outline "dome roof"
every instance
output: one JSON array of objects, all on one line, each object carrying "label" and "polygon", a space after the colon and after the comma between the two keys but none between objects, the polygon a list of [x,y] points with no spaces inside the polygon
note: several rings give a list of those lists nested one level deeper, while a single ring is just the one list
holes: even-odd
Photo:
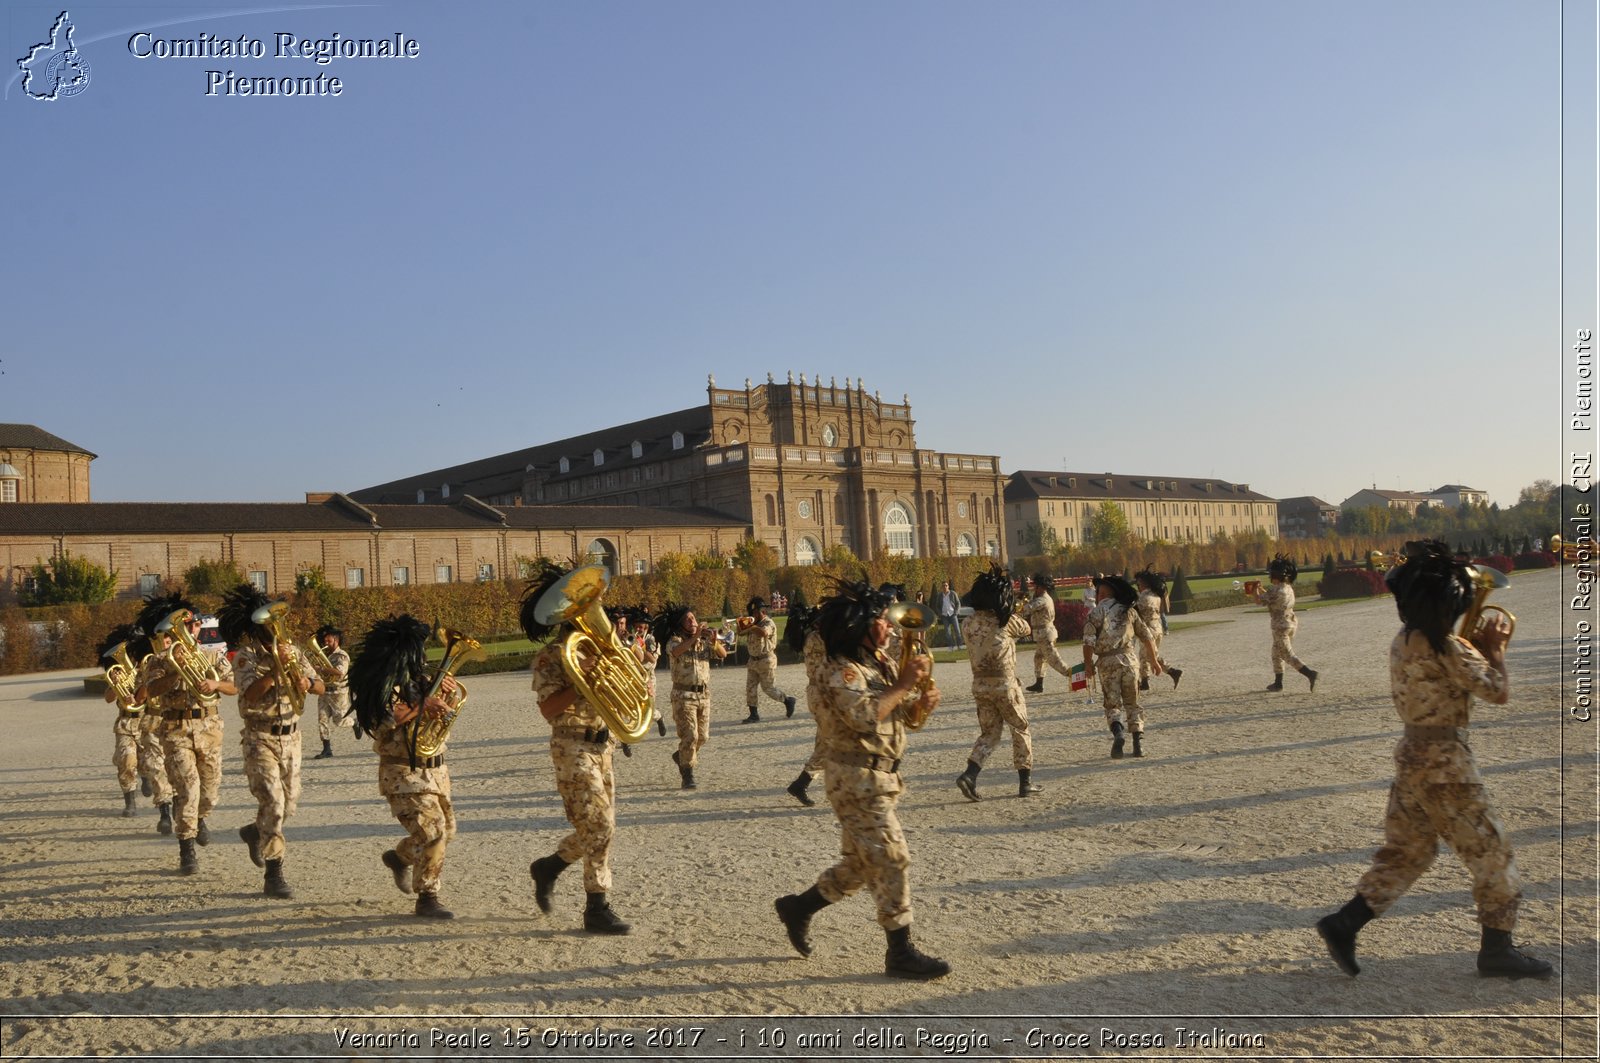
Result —
[{"label": "dome roof", "polygon": [[21,479],[21,474],[17,469],[8,463],[4,462],[0,462],[0,479]]}]

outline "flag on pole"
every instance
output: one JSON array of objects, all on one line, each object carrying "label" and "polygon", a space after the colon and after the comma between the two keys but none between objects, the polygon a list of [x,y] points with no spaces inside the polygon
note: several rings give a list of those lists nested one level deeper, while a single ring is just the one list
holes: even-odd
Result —
[{"label": "flag on pole", "polygon": [[1074,691],[1086,690],[1088,686],[1088,679],[1085,666],[1082,662],[1070,666],[1070,688]]}]

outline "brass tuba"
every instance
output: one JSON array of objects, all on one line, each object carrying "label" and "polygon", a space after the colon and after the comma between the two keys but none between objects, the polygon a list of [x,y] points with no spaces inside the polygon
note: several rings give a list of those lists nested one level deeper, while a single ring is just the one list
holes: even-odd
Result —
[{"label": "brass tuba", "polygon": [[299,675],[288,675],[278,651],[278,644],[293,646],[292,637],[287,627],[286,618],[290,607],[288,602],[278,601],[256,609],[251,616],[251,622],[266,629],[272,635],[273,645],[266,648],[271,655],[276,690],[282,692],[289,700],[295,716],[300,716],[304,710],[305,692],[299,688]]},{"label": "brass tuba", "polygon": [[[450,729],[466,703],[467,695],[463,686],[458,697],[445,713],[433,717],[421,711],[408,726],[407,744],[415,765],[416,758],[425,759],[435,756],[445,743]],[[436,627],[434,633],[445,645],[445,651],[428,689],[421,700],[423,704],[438,693],[446,676],[452,676],[460,666],[468,661],[486,656],[479,642],[454,629]]]},{"label": "brass tuba", "polygon": [[[937,622],[937,616],[932,609],[923,603],[901,602],[890,606],[884,617],[901,631],[901,642],[898,669],[903,673],[914,656],[926,654],[926,631]],[[920,730],[930,715],[919,707],[920,702],[907,707],[905,711],[905,727],[912,731]],[[919,697],[935,687],[931,673],[920,681],[917,688]]]},{"label": "brass tuba", "polygon": [[1489,566],[1468,564],[1465,569],[1475,588],[1473,600],[1463,614],[1459,631],[1461,637],[1472,641],[1481,628],[1483,614],[1491,611],[1501,613],[1511,625],[1508,639],[1515,629],[1516,617],[1502,606],[1485,604],[1488,597],[1494,590],[1502,590],[1509,586],[1510,580],[1502,571]]},{"label": "brass tuba", "polygon": [[[560,643],[560,656],[563,669],[579,693],[602,716],[612,734],[624,743],[635,744],[647,733],[654,712],[647,676],[636,656],[621,644],[600,603],[611,578],[603,565],[588,565],[573,570],[550,587],[534,604],[535,620],[550,627],[569,622],[574,628]],[[583,666],[585,659],[595,662],[587,672]]]},{"label": "brass tuba", "polygon": [[215,692],[206,693],[199,688],[203,682],[219,682],[217,670],[209,655],[201,650],[188,630],[188,624],[193,614],[187,609],[180,608],[171,613],[157,625],[156,632],[172,640],[169,658],[183,684],[194,699],[207,709],[213,708],[219,700],[219,694]]},{"label": "brass tuba", "polygon": [[105,667],[105,678],[114,692],[119,708],[128,715],[133,716],[141,714],[146,706],[137,700],[137,669],[128,652],[128,642],[119,642],[103,656],[113,662]]}]

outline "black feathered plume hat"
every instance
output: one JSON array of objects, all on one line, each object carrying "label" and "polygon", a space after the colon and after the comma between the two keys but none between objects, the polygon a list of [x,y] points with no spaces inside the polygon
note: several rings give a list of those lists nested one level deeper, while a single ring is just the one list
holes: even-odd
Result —
[{"label": "black feathered plume hat", "polygon": [[406,613],[377,621],[354,650],[349,675],[349,687],[356,719],[356,735],[375,732],[387,718],[391,701],[398,694],[410,704],[420,702],[427,673],[425,647],[432,631],[430,626]]},{"label": "black feathered plume hat", "polygon": [[228,645],[236,647],[247,639],[263,647],[271,646],[274,642],[271,632],[251,619],[256,611],[272,603],[269,598],[252,584],[242,583],[223,593],[223,601],[217,612],[219,632]]},{"label": "black feathered plume hat", "polygon": [[1270,578],[1282,578],[1286,583],[1293,584],[1298,574],[1298,568],[1294,561],[1285,554],[1279,553],[1268,563],[1267,570]]},{"label": "black feathered plume hat", "polygon": [[816,622],[817,610],[803,605],[790,606],[787,616],[784,637],[786,643],[795,653],[803,653],[806,639]]},{"label": "black feathered plume hat", "polygon": [[829,655],[857,659],[862,657],[862,645],[872,622],[893,603],[892,597],[864,580],[856,581],[835,580],[834,594],[820,601],[815,616],[815,626],[823,638]]},{"label": "black feathered plume hat", "polygon": [[1015,593],[1008,570],[997,562],[991,562],[990,569],[977,577],[965,598],[965,603],[975,610],[993,612],[1002,626],[1009,621],[1015,606]]},{"label": "black feathered plume hat", "polygon": [[660,646],[665,647],[669,640],[681,634],[683,622],[692,610],[688,605],[669,602],[664,605],[662,610],[652,621],[655,638]]},{"label": "black feathered plume hat", "polygon": [[1407,542],[1405,560],[1386,574],[1385,582],[1394,596],[1398,613],[1405,629],[1421,631],[1436,651],[1444,653],[1447,638],[1456,621],[1466,610],[1476,593],[1466,563],[1456,558],[1446,543],[1434,540]]},{"label": "black feathered plume hat", "polygon": [[130,623],[116,626],[103,638],[97,647],[97,660],[103,660],[118,644],[127,643],[127,654],[136,664],[153,649],[142,628]]},{"label": "black feathered plume hat", "polygon": [[148,636],[155,634],[160,624],[177,609],[186,609],[197,615],[194,605],[180,594],[174,593],[167,595],[147,598],[134,624]]},{"label": "black feathered plume hat", "polygon": [[558,627],[541,623],[535,618],[536,607],[541,597],[562,578],[569,574],[571,569],[548,559],[541,559],[537,569],[527,583],[522,596],[519,618],[520,625],[529,639],[536,645],[544,642],[554,634]]},{"label": "black feathered plume hat", "polygon": [[1138,599],[1138,593],[1132,583],[1119,574],[1103,574],[1096,577],[1094,581],[1097,591],[1097,597],[1103,597],[1106,593],[1121,605],[1130,607]]},{"label": "black feathered plume hat", "polygon": [[1162,574],[1154,571],[1147,566],[1135,574],[1135,580],[1140,585],[1159,596],[1164,596],[1166,591],[1166,580]]}]

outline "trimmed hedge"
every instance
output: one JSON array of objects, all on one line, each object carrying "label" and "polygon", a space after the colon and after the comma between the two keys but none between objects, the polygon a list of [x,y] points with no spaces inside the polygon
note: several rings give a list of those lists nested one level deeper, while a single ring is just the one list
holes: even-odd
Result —
[{"label": "trimmed hedge", "polygon": [[1373,597],[1388,593],[1382,573],[1366,569],[1340,569],[1320,582],[1321,598],[1334,599]]},{"label": "trimmed hedge", "polygon": [[1252,601],[1241,590],[1223,589],[1199,593],[1192,593],[1190,597],[1180,600],[1176,598],[1171,602],[1171,615],[1186,615],[1192,613],[1248,604]]},{"label": "trimmed hedge", "polygon": [[1502,554],[1495,554],[1482,557],[1474,558],[1472,564],[1481,565],[1496,569],[1505,574],[1509,574],[1515,567],[1512,558]]},{"label": "trimmed hedge", "polygon": [[1554,567],[1559,563],[1555,554],[1548,551],[1529,551],[1517,555],[1513,560],[1514,568],[1519,570],[1530,569],[1541,569]]}]

